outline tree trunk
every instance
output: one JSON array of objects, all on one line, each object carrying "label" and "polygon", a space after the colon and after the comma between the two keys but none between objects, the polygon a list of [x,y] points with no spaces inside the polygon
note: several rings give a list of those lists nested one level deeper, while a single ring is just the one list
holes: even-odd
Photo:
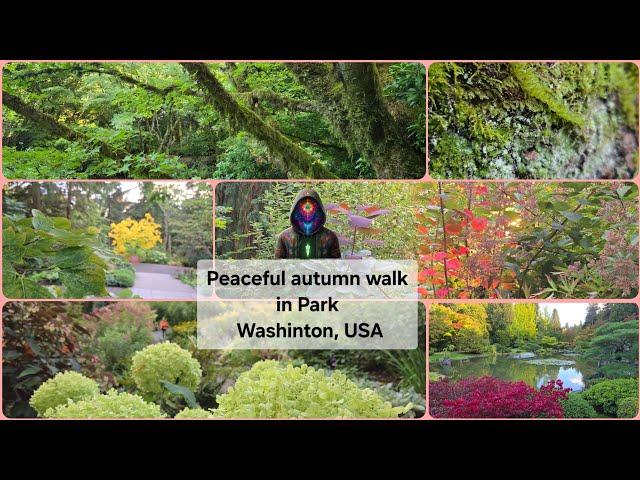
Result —
[{"label": "tree trunk", "polygon": [[424,173],[426,158],[407,140],[407,135],[392,116],[384,99],[376,65],[371,63],[362,63],[350,62],[333,64],[321,63],[290,63],[288,67],[313,98],[318,102],[323,116],[332,126],[335,133],[344,143],[350,153],[358,153],[370,162],[379,178],[395,178],[420,177]]},{"label": "tree trunk", "polygon": [[72,195],[72,185],[74,185],[70,182],[67,182],[67,188],[66,209],[66,217],[69,221],[71,218]]},{"label": "tree trunk", "polygon": [[3,90],[2,95],[2,103],[12,110],[43,129],[56,136],[60,137],[73,141],[78,141],[88,144],[96,144],[100,147],[100,151],[103,156],[116,159],[119,158],[108,144],[91,139],[56,120],[53,116],[39,111],[27,104],[20,98]]},{"label": "tree trunk", "polygon": [[43,208],[42,193],[40,189],[40,182],[31,182],[30,186],[31,200],[33,208],[37,210],[42,211]]},{"label": "tree trunk", "polygon": [[282,134],[267,124],[251,110],[238,103],[224,88],[204,63],[195,63],[185,62],[181,65],[189,72],[196,82],[203,90],[207,99],[211,102],[214,107],[227,118],[231,126],[235,131],[244,130],[248,132],[266,145],[269,149],[282,163],[288,174],[308,176],[312,178],[336,178],[331,172],[318,162],[316,158],[291,141]]}]

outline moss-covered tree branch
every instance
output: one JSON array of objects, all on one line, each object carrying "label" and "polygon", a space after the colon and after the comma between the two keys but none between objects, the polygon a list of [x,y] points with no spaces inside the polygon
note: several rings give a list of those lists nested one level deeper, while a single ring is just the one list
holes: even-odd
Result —
[{"label": "moss-covered tree branch", "polygon": [[425,158],[410,143],[389,111],[383,96],[379,77],[375,64],[367,63],[290,63],[288,67],[317,103],[322,116],[332,125],[335,134],[352,154],[358,153],[369,161],[380,178],[398,178],[421,175],[424,170]]},{"label": "moss-covered tree branch", "polygon": [[78,141],[86,144],[99,145],[101,155],[110,158],[120,158],[111,146],[101,141],[92,139],[81,133],[60,122],[51,115],[39,111],[26,103],[20,98],[3,90],[2,95],[2,103],[7,107],[44,130],[56,136],[72,141]]},{"label": "moss-covered tree branch", "polygon": [[313,113],[319,113],[319,110],[315,104],[309,101],[287,97],[276,93],[268,89],[258,89],[245,94],[250,105],[254,105],[266,102],[276,109],[286,109],[291,111]]},{"label": "moss-covered tree branch", "polygon": [[288,139],[282,134],[268,125],[252,111],[237,102],[224,88],[204,63],[197,63],[185,62],[181,65],[189,72],[199,86],[205,92],[205,96],[218,111],[227,118],[232,129],[236,131],[244,130],[248,132],[266,145],[269,149],[282,163],[289,173],[301,174],[315,178],[333,178],[334,176],[328,169],[318,162],[316,158]]}]

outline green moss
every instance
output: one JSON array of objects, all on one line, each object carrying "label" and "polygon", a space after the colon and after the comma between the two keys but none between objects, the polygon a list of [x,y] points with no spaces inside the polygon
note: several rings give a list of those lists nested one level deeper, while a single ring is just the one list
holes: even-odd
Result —
[{"label": "green moss", "polygon": [[555,113],[561,118],[580,127],[584,126],[585,122],[583,117],[570,110],[563,100],[557,98],[548,86],[533,73],[525,63],[510,63],[511,72],[514,74],[524,92],[528,95],[544,103],[551,111]]},{"label": "green moss", "polygon": [[638,88],[637,67],[633,64],[617,63],[433,63],[429,69],[429,156],[430,174],[436,178],[627,178],[634,174],[637,143],[638,108],[637,101]]}]

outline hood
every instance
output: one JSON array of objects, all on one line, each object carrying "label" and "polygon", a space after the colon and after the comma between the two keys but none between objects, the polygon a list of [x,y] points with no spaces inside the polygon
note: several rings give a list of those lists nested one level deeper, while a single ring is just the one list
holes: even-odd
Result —
[{"label": "hood", "polygon": [[306,188],[299,192],[294,201],[290,211],[290,221],[293,228],[296,232],[302,235],[308,236],[312,235],[322,228],[326,220],[326,213],[320,197],[316,191],[312,189]]}]

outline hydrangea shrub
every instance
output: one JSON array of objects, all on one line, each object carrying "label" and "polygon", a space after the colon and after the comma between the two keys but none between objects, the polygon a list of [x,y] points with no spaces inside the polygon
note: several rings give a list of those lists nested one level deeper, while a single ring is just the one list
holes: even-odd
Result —
[{"label": "hydrangea shrub", "polygon": [[138,389],[145,395],[160,395],[165,391],[161,382],[164,381],[179,385],[194,391],[198,386],[202,377],[202,370],[198,361],[186,350],[174,343],[167,342],[150,345],[134,354],[132,358],[131,375]]},{"label": "hydrangea shrub", "polygon": [[70,400],[76,401],[88,399],[97,396],[100,392],[99,385],[95,381],[84,376],[74,371],[65,371],[57,374],[40,385],[30,398],[30,405],[37,412],[39,416],[43,416],[47,410],[66,404]]},{"label": "hydrangea shrub", "polygon": [[210,411],[200,408],[186,408],[175,415],[174,419],[210,419],[216,417]]},{"label": "hydrangea shrub", "polygon": [[161,418],[165,417],[159,406],[155,404],[147,402],[139,396],[127,393],[119,393],[112,388],[107,394],[96,396],[87,400],[74,401],[70,400],[66,405],[60,405],[56,408],[47,410],[44,416],[47,418],[60,419],[124,419],[147,418]]},{"label": "hydrangea shrub", "polygon": [[395,418],[412,407],[393,407],[390,403],[385,401],[372,389],[361,389],[338,370],[329,376],[324,371],[315,369],[306,365],[295,367],[291,364],[285,365],[273,360],[256,362],[251,369],[241,374],[234,385],[224,394],[217,397],[219,407],[214,413],[218,416],[233,418]]}]

